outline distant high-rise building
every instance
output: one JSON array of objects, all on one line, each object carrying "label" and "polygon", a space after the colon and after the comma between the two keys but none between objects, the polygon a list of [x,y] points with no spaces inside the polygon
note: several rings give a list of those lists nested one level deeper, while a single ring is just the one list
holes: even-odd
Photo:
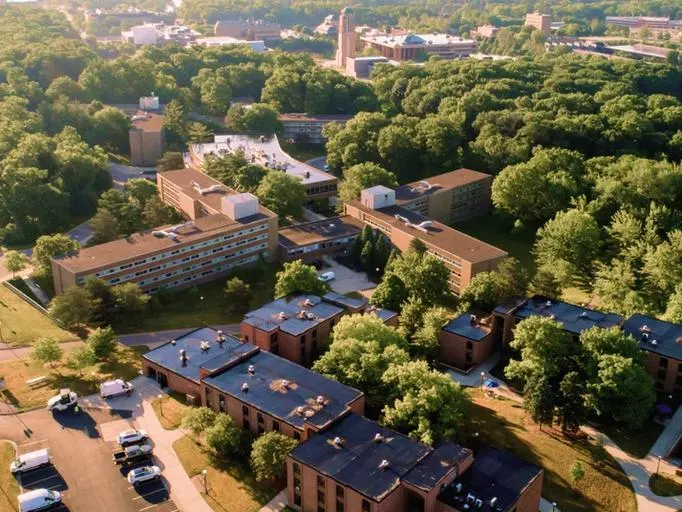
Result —
[{"label": "distant high-rise building", "polygon": [[530,13],[526,15],[525,26],[531,26],[540,31],[545,35],[547,35],[550,33],[552,18],[550,14],[545,14],[534,12],[536,13]]},{"label": "distant high-rise building", "polygon": [[355,33],[355,22],[353,10],[346,6],[341,12],[339,19],[338,36],[338,47],[336,55],[336,66],[346,68],[346,59],[355,57],[356,44]]}]

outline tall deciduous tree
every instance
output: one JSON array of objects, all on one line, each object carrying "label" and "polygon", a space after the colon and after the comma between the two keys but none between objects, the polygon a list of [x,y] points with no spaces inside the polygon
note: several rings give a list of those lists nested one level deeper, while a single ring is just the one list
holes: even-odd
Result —
[{"label": "tall deciduous tree", "polygon": [[196,408],[187,408],[183,414],[182,423],[182,428],[191,432],[198,438],[210,427],[214,425],[216,421],[216,413],[208,407],[200,407]]},{"label": "tall deciduous tree", "polygon": [[33,349],[31,353],[32,358],[37,361],[44,364],[48,364],[54,369],[55,363],[60,361],[63,355],[63,351],[56,339],[47,337],[49,338],[44,338],[37,341],[33,344]]},{"label": "tall deciduous tree", "polygon": [[339,190],[339,196],[343,201],[358,199],[362,190],[373,186],[382,185],[393,188],[397,187],[398,184],[394,174],[386,170],[377,164],[369,162],[364,162],[352,166],[344,170],[343,175],[343,180],[340,185]]},{"label": "tall deciduous tree", "polygon": [[88,344],[91,349],[94,356],[99,360],[108,359],[115,349],[118,341],[116,336],[111,327],[106,327],[104,328],[98,328],[92,332],[88,337]]},{"label": "tall deciduous tree", "polygon": [[298,179],[283,172],[269,172],[262,180],[258,186],[256,193],[264,206],[272,210],[282,217],[291,216],[297,218],[301,217],[307,198],[305,186]]},{"label": "tall deciduous tree", "polygon": [[299,293],[305,294],[324,295],[328,290],[328,285],[319,279],[315,267],[304,264],[302,260],[297,260],[283,264],[285,268],[277,273],[277,279],[275,287],[275,297],[279,298]]},{"label": "tall deciduous tree", "polygon": [[374,291],[370,300],[373,305],[395,311],[399,311],[400,307],[408,299],[408,292],[402,280],[394,272],[386,272],[382,280]]},{"label": "tall deciduous tree", "polygon": [[250,464],[255,476],[258,481],[278,481],[282,480],[285,474],[287,455],[296,447],[298,442],[290,437],[277,432],[268,432],[255,440],[252,445],[250,460]]},{"label": "tall deciduous tree", "polygon": [[12,272],[12,277],[14,278],[17,272],[24,270],[28,265],[28,257],[24,254],[20,252],[12,250],[13,251],[7,251],[4,255],[4,263],[5,267],[8,271]]},{"label": "tall deciduous tree", "polygon": [[52,315],[61,321],[65,327],[70,328],[82,324],[88,324],[92,317],[93,313],[93,305],[90,294],[81,287],[69,287],[51,301],[49,309],[51,315]]},{"label": "tall deciduous tree", "polygon": [[36,242],[33,252],[33,260],[37,263],[38,269],[43,275],[51,276],[51,259],[62,256],[78,251],[80,247],[77,241],[73,240],[66,235],[62,234],[50,235],[41,236]]},{"label": "tall deciduous tree", "polygon": [[242,428],[236,425],[232,417],[225,413],[220,413],[216,416],[212,425],[205,429],[206,444],[215,451],[218,457],[225,459],[232,457],[244,455],[248,449],[247,441],[248,433]]},{"label": "tall deciduous tree", "polygon": [[253,293],[250,285],[246,283],[236,276],[227,281],[224,290],[224,295],[227,302],[229,310],[240,313],[244,313],[250,309],[250,304],[253,297]]}]

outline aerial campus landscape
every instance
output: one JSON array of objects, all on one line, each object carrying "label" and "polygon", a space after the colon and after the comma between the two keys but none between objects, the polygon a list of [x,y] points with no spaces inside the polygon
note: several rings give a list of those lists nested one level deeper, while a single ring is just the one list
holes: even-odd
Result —
[{"label": "aerial campus landscape", "polygon": [[398,0],[345,2],[212,0],[9,0],[0,5],[0,463],[0,512],[211,512],[682,512],[682,92],[682,4],[675,0],[525,0]]}]

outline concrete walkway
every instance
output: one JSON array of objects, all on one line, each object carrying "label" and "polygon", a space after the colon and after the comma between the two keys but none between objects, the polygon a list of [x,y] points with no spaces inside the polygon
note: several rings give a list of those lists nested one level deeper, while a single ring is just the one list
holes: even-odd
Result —
[{"label": "concrete walkway", "polygon": [[288,504],[286,493],[286,489],[279,493],[271,500],[258,511],[261,512],[279,512],[285,508]]},{"label": "concrete walkway", "polygon": [[682,434],[682,407],[678,407],[677,411],[669,421],[668,421],[664,430],[651,448],[649,454],[656,457],[666,457],[672,450],[676,442]]},{"label": "concrete walkway", "polygon": [[[606,436],[585,425],[581,429],[593,437],[602,437],[606,451],[614,457],[629,478],[635,492],[639,512],[668,512],[682,509],[682,496],[670,497],[660,497],[654,494],[649,487],[649,477],[657,471],[658,457],[648,454],[644,459],[637,459],[627,454]],[[672,468],[662,460],[660,467],[660,472],[669,472]]]},{"label": "concrete walkway", "polygon": [[481,373],[484,373],[483,380],[493,380],[497,382],[500,388],[509,388],[503,380],[495,378],[489,374],[490,370],[498,364],[500,357],[500,353],[495,353],[482,363],[468,373],[463,373],[451,368],[447,368],[446,371],[451,377],[455,381],[466,387],[481,387]]}]

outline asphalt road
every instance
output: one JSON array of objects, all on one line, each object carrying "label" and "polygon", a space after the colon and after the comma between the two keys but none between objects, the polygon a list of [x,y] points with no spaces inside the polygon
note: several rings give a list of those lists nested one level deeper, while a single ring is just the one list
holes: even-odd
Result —
[{"label": "asphalt road", "polygon": [[112,453],[116,447],[115,443],[104,441],[99,427],[103,424],[130,416],[131,411],[114,411],[81,410],[77,415],[71,411],[53,414],[45,410],[39,410],[16,416],[0,416],[0,431],[3,437],[9,438],[18,443],[20,454],[48,447],[55,465],[21,475],[20,484],[24,489],[50,488],[64,493],[63,506],[53,510],[77,512],[174,512],[178,510],[173,501],[169,499],[168,484],[164,479],[134,487],[127,482],[124,471],[112,462]]}]

